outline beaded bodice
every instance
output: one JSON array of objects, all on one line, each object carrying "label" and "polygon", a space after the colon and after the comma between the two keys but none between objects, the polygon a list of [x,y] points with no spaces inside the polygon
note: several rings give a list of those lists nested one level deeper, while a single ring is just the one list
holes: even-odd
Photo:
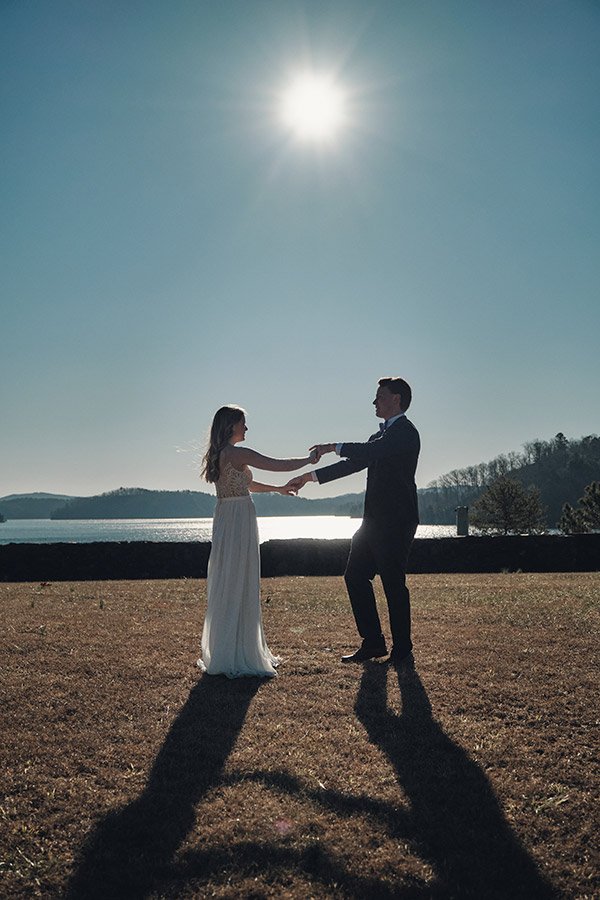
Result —
[{"label": "beaded bodice", "polygon": [[249,486],[252,480],[252,475],[249,468],[246,466],[241,470],[235,468],[230,462],[227,462],[220,467],[220,476],[215,485],[217,496],[220,499],[245,496],[249,496]]}]

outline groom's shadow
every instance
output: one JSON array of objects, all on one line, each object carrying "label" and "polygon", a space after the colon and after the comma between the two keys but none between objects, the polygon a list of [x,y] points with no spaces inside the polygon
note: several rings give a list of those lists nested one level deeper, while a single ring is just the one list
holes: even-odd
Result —
[{"label": "groom's shadow", "polygon": [[394,768],[410,808],[404,832],[421,858],[430,864],[436,875],[436,885],[431,896],[527,899],[557,897],[557,893],[543,877],[508,823],[485,773],[460,745],[452,740],[433,717],[430,701],[418,674],[412,670],[397,675],[403,710],[399,716],[387,704],[387,671],[384,665],[365,666],[354,710],[373,743],[385,753]]},{"label": "groom's shadow", "polygon": [[143,898],[168,876],[176,852],[194,826],[196,805],[211,788],[220,782],[224,766],[241,730],[251,701],[263,682],[257,678],[227,679],[223,677],[204,676],[192,690],[184,706],[172,725],[152,767],[143,794],[122,809],[108,814],[95,828],[85,842],[79,863],[70,882],[67,894],[68,898]]}]

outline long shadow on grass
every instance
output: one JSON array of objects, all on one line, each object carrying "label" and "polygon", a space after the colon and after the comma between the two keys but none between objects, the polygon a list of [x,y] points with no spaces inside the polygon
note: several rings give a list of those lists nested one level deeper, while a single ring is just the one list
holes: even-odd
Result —
[{"label": "long shadow on grass", "polygon": [[[257,770],[228,774],[221,783],[234,786],[252,781],[277,794],[300,800],[367,828],[370,822],[405,844],[432,867],[435,876],[429,884],[403,870],[398,858],[396,875],[391,874],[395,859],[387,859],[380,876],[361,872],[358,864],[352,864],[352,847],[342,857],[327,846],[327,841],[305,839],[301,847],[285,841],[246,841],[203,849],[192,849],[184,853],[171,873],[170,897],[188,885],[229,884],[236,879],[257,877],[263,883],[289,885],[289,875],[295,872],[337,896],[357,900],[368,898],[413,900],[459,898],[480,900],[544,900],[559,896],[542,876],[510,827],[485,774],[460,745],[450,739],[433,717],[429,698],[416,672],[397,676],[403,706],[400,716],[387,706],[388,668],[378,664],[365,666],[354,709],[373,744],[382,749],[394,769],[404,798],[396,804],[369,795],[314,788],[290,772]],[[380,773],[374,768],[372,780],[376,783]]]},{"label": "long shadow on grass", "polygon": [[[231,885],[237,879],[256,877],[272,885],[288,884],[290,874],[296,872],[338,896],[360,900],[364,898],[486,898],[531,900],[556,896],[508,825],[485,774],[460,746],[452,741],[434,719],[424,687],[415,672],[398,677],[403,714],[398,715],[387,707],[387,667],[377,664],[365,666],[354,709],[373,743],[387,755],[408,802],[391,803],[368,796],[315,788],[287,771],[257,771],[223,774],[224,764],[243,725],[250,702],[261,682],[255,678],[233,682],[205,677],[194,690],[171,729],[151,771],[144,794],[123,809],[106,817],[89,837],[68,893],[69,898],[142,898],[151,893],[171,898],[208,883]],[[436,880],[428,884],[401,871],[401,862],[394,878],[387,864],[385,876],[364,873],[316,839],[299,847],[286,841],[246,841],[188,850],[175,860],[176,853],[195,822],[195,807],[215,785],[236,785],[251,781],[262,784],[269,791],[307,801],[344,819],[373,822],[393,836],[410,844],[415,852],[433,868]]]},{"label": "long shadow on grass", "polygon": [[120,810],[108,814],[96,827],[85,842],[79,864],[69,885],[67,896],[72,898],[142,898],[168,880],[174,855],[194,825],[196,805],[209,790],[220,782],[224,766],[241,730],[252,699],[263,682],[257,678],[230,680],[223,677],[204,676],[192,690],[183,708],[170,729],[153,765],[144,791],[141,796]]},{"label": "long shadow on grass", "polygon": [[411,807],[405,834],[421,857],[429,862],[436,874],[435,894],[454,897],[493,898],[550,898],[558,895],[544,879],[507,822],[489,781],[483,771],[461,746],[451,740],[434,718],[425,688],[416,672],[399,673],[398,681],[402,702],[402,715],[395,714],[387,705],[387,673],[384,665],[365,666],[355,706],[356,714],[368,733],[370,740],[384,752],[397,773],[397,777]]}]

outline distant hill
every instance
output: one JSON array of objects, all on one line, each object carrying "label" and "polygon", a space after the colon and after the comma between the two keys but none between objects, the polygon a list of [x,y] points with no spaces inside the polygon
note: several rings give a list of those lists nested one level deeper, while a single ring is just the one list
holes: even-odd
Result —
[{"label": "distant hill", "polygon": [[0,501],[17,500],[24,499],[22,498],[35,499],[64,500],[71,499],[73,495],[66,495],[43,492],[31,492],[33,493],[21,494],[11,494],[0,498]]},{"label": "distant hill", "polygon": [[[216,499],[213,495],[196,491],[154,491],[141,488],[120,488],[114,491],[95,496],[69,498],[49,513],[49,519],[85,519],[166,518],[209,517],[213,515]],[[310,499],[266,493],[252,495],[259,516],[324,515],[361,515],[363,494],[351,494],[333,498]]]},{"label": "distant hill", "polygon": [[[33,519],[37,518],[66,519],[133,518],[161,518],[212,517],[216,500],[214,495],[197,491],[156,491],[140,488],[120,488],[114,491],[88,497],[79,497],[42,493],[22,495],[15,494],[0,498],[0,514],[7,519]],[[252,495],[259,516],[324,515],[362,515],[363,494],[349,494],[333,498],[311,499],[267,493]]]},{"label": "distant hill", "polygon": [[33,493],[24,495],[13,494],[0,498],[0,513],[7,519],[28,519],[49,518],[52,512],[64,504],[64,502],[73,498],[66,495],[43,493]]},{"label": "distant hill", "polygon": [[206,493],[187,491],[156,491],[139,488],[120,488],[116,490],[91,497],[77,497],[69,499],[50,513],[50,519],[101,519],[209,517],[213,515],[215,497]]}]

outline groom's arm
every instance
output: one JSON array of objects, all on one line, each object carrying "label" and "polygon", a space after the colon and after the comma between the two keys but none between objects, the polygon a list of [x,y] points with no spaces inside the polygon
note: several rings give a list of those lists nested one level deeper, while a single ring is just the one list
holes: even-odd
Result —
[{"label": "groom's arm", "polygon": [[354,473],[364,469],[367,465],[355,460],[345,459],[331,465],[310,472],[311,478],[321,484],[325,484],[329,482]]},{"label": "groom's arm", "polygon": [[[323,484],[355,473],[367,467],[370,463],[368,459],[361,459],[358,453],[351,458],[344,459],[339,462],[305,474],[305,482],[311,480]],[[378,435],[372,435],[368,442],[361,444],[336,443],[316,445],[310,449],[316,451],[319,456],[333,451],[339,456],[350,457],[350,453],[344,452],[344,447],[366,447],[379,440]]]},{"label": "groom's arm", "polygon": [[418,452],[418,438],[417,434],[402,428],[392,426],[386,433],[365,443],[346,442],[337,447],[337,452],[348,461],[361,467],[366,467],[379,460],[412,452]]},{"label": "groom's arm", "polygon": [[311,481],[324,484],[328,482],[354,473],[364,468],[364,466],[348,460],[344,460],[335,464],[304,473],[291,479],[286,486],[294,491],[298,491],[306,484]]},{"label": "groom's arm", "polygon": [[315,451],[318,458],[327,453],[335,452],[338,456],[346,458],[340,462],[324,468],[307,473],[307,478],[322,483],[359,471],[367,467],[377,460],[390,456],[394,456],[398,451],[398,435],[390,433],[385,435],[375,434],[371,436],[367,442],[345,442],[316,445],[310,449]]}]

